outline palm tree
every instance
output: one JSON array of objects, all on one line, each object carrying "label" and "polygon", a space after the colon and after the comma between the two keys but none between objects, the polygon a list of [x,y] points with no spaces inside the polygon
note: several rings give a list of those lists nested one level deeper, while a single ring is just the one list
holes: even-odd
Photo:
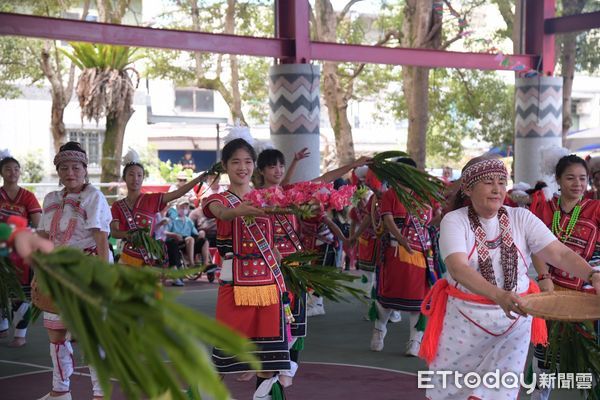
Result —
[{"label": "palm tree", "polygon": [[122,151],[124,134],[128,122],[134,111],[132,106],[135,90],[139,82],[139,73],[130,65],[144,56],[136,54],[137,49],[132,49],[128,47],[85,43],[71,43],[72,53],[62,50],[82,72],[79,77],[76,90],[80,105],[82,119],[94,120],[98,123],[101,118],[106,117],[106,127],[102,149],[101,174],[101,182],[116,182],[119,177],[119,165]]}]

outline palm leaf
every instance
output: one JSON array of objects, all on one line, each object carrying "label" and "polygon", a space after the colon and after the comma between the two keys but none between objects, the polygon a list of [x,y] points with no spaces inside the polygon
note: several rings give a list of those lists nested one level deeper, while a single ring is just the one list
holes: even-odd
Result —
[{"label": "palm leaf", "polygon": [[442,181],[432,176],[409,165],[392,161],[389,159],[401,157],[409,157],[406,153],[399,151],[387,151],[374,155],[372,163],[369,167],[380,181],[388,183],[397,195],[400,202],[409,210],[420,209],[435,201],[440,202],[444,200],[443,195],[443,191],[444,187]]},{"label": "palm leaf", "polygon": [[23,291],[17,275],[17,267],[10,261],[8,257],[0,257],[0,310],[1,314],[10,320],[12,319],[12,307],[11,300],[13,299],[25,300],[25,295]]},{"label": "palm leaf", "polygon": [[73,51],[73,56],[77,58],[83,65],[82,69],[89,68],[95,68],[95,62],[92,54],[90,54],[90,48],[82,46],[82,43],[78,43],[76,44],[71,44]]},{"label": "palm leaf", "polygon": [[598,399],[597,393],[600,388],[599,384],[600,380],[600,348],[592,321],[573,323],[574,322],[553,321],[551,324],[552,327],[549,338],[549,349],[546,354],[547,362],[549,361],[551,371],[554,372],[580,374],[591,374],[592,378],[591,386],[592,390],[584,390],[580,389],[580,394],[587,395],[587,399]]},{"label": "palm leaf", "polygon": [[64,55],[70,59],[79,69],[83,70],[85,67],[79,58],[72,54],[68,52],[64,49],[63,48],[59,48],[59,51]]},{"label": "palm leaf", "polygon": [[97,55],[95,46],[89,43],[81,42],[77,46],[73,47],[77,56],[79,56],[82,60],[87,68],[93,68],[97,67],[100,63]]},{"label": "palm leaf", "polygon": [[150,228],[144,228],[140,229],[131,230],[129,233],[132,245],[136,248],[144,248],[151,259],[158,262],[165,259],[164,247],[161,242],[153,238],[150,234]]},{"label": "palm leaf", "polygon": [[115,53],[115,58],[114,62],[111,67],[115,69],[120,70],[123,68],[123,62],[127,60],[128,52],[128,47],[120,46],[116,46],[112,49]]},{"label": "palm leaf", "polygon": [[293,293],[297,295],[301,293],[306,292],[309,288],[319,295],[333,301],[348,301],[342,295],[348,294],[362,301],[366,294],[363,290],[355,288],[351,284],[361,277],[345,274],[335,267],[315,265],[314,262],[321,256],[316,253],[300,252],[288,256],[283,259],[281,265],[281,269],[285,279],[287,288]]},{"label": "palm leaf", "polygon": [[110,50],[108,45],[98,44],[97,43],[96,48],[98,55],[98,60],[99,62],[98,67],[102,69],[106,68],[106,67],[110,66],[109,62],[109,54]]},{"label": "palm leaf", "polygon": [[[110,398],[110,378],[117,378],[127,399],[149,398],[154,399],[167,394],[173,399],[185,400],[187,396],[179,389],[182,383],[189,385],[193,398],[200,398],[200,390],[217,399],[227,399],[227,391],[211,364],[205,346],[216,346],[231,354],[236,354],[241,362],[248,362],[256,368],[256,360],[249,354],[253,349],[252,345],[225,326],[176,302],[173,292],[164,291],[157,281],[163,270],[152,268],[138,269],[120,265],[110,265],[95,257],[88,257],[76,249],[64,248],[45,255],[36,253],[33,257],[40,289],[52,298],[68,328],[78,340],[87,361],[96,368],[102,386]],[[171,360],[170,366],[163,361],[165,355]]]},{"label": "palm leaf", "polygon": [[136,54],[138,49],[132,49],[126,46],[121,46],[98,44],[93,44],[82,42],[71,42],[70,45],[73,51],[70,53],[61,48],[62,53],[71,59],[80,69],[91,68],[107,69],[105,68],[115,69],[121,71],[130,64],[145,57],[145,54]]}]

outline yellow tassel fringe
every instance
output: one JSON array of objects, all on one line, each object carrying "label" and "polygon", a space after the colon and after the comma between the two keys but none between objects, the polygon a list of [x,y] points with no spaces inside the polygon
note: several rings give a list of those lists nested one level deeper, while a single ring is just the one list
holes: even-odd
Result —
[{"label": "yellow tassel fringe", "polygon": [[129,255],[125,253],[121,253],[121,255],[119,259],[119,263],[135,267],[142,267],[144,264],[144,260]]},{"label": "yellow tassel fringe", "polygon": [[234,286],[234,298],[236,306],[267,306],[279,303],[280,300],[279,291],[276,284],[261,286]]}]

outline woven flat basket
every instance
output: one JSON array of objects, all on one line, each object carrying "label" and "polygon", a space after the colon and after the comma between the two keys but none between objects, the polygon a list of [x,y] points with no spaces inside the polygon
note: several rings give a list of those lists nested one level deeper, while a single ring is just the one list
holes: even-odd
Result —
[{"label": "woven flat basket", "polygon": [[600,297],[596,295],[582,292],[569,290],[565,291],[559,290],[553,292],[548,292],[533,294],[522,297],[522,304],[521,309],[530,315],[548,320],[569,321],[578,322],[576,321],[600,320]]},{"label": "woven flat basket", "polygon": [[31,284],[31,294],[32,302],[35,306],[43,311],[53,313],[57,313],[56,308],[51,298],[41,292],[37,283],[35,276],[34,277]]}]

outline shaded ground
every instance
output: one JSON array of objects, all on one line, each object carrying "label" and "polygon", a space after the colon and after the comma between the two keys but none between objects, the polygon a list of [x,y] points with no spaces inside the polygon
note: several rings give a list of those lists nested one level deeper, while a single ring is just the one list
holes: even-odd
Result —
[{"label": "shaded ground", "polygon": [[[354,300],[348,303],[326,303],[327,315],[309,318],[309,335],[300,358],[301,365],[293,386],[285,391],[289,400],[321,399],[338,400],[367,399],[371,400],[424,399],[424,392],[417,389],[416,371],[427,369],[421,360],[403,356],[404,344],[408,338],[408,317],[396,324],[390,324],[384,350],[380,353],[370,352],[369,347],[372,324],[363,318],[367,311],[367,305]],[[47,337],[40,320],[29,331],[27,345],[18,349],[8,348],[8,339],[0,340],[0,400],[35,400],[47,393],[51,385],[50,361]],[[196,282],[188,282],[184,288],[173,289],[181,292],[181,302],[210,315],[214,314],[217,285],[201,280]],[[90,399],[91,385],[75,344],[77,373],[72,379],[73,400]],[[241,400],[251,399],[255,382],[237,382],[234,375],[224,379],[234,398]],[[576,392],[556,393],[551,398],[555,400],[580,398]],[[123,399],[116,389],[112,399]],[[519,399],[528,399],[527,395]]]}]

